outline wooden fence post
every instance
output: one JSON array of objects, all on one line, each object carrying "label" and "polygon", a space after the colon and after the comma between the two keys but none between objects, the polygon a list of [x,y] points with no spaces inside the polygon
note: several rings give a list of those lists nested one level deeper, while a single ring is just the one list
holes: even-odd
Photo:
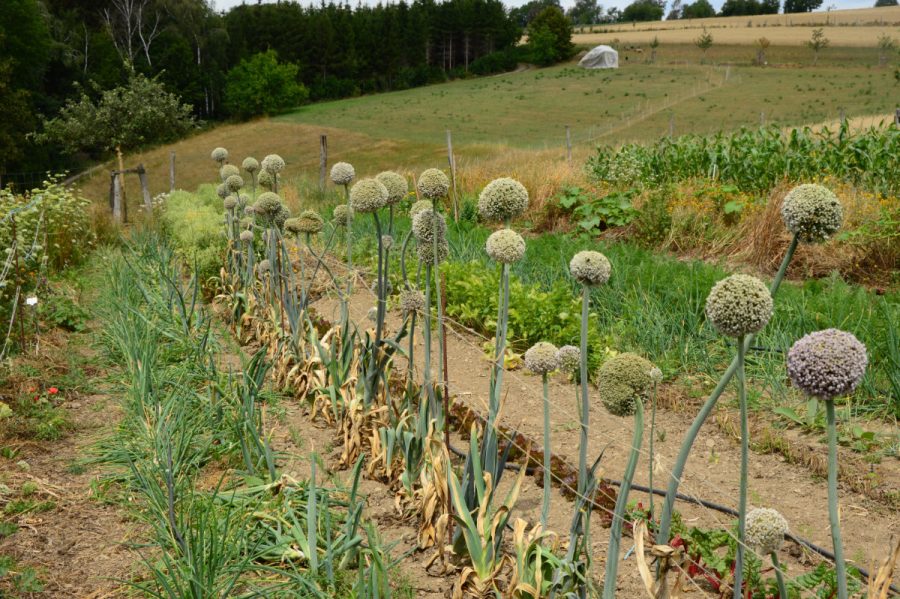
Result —
[{"label": "wooden fence post", "polygon": [[112,211],[114,220],[120,223],[124,222],[122,192],[120,181],[120,173],[114,172],[112,176]]},{"label": "wooden fence post", "polygon": [[566,156],[567,162],[571,167],[572,161],[572,150],[571,137],[570,126],[566,124],[565,128],[566,136]]},{"label": "wooden fence post", "polygon": [[670,114],[669,121],[669,138],[674,137],[674,114]]},{"label": "wooden fence post", "polygon": [[320,134],[320,162],[319,185],[320,192],[324,192],[327,172],[327,134]]},{"label": "wooden fence post", "polygon": [[900,128],[900,108],[896,108],[895,110],[894,123],[896,125]]},{"label": "wooden fence post", "polygon": [[152,199],[149,191],[145,169],[143,164],[139,164],[136,170],[139,177],[140,186],[141,186],[145,210],[147,211],[148,215],[152,215]]},{"label": "wooden fence post", "polygon": [[170,183],[170,193],[175,191],[176,173],[175,168],[176,156],[176,152],[172,151],[170,154],[169,175]]},{"label": "wooden fence post", "polygon": [[766,121],[765,120],[765,113],[766,112],[762,111],[760,113],[760,125],[761,127],[765,126]]},{"label": "wooden fence post", "polygon": [[453,207],[454,217],[455,222],[459,220],[457,181],[456,165],[452,145],[452,137],[451,132],[448,128],[446,131],[446,137],[448,157],[448,161],[451,172],[452,194],[451,199]]}]

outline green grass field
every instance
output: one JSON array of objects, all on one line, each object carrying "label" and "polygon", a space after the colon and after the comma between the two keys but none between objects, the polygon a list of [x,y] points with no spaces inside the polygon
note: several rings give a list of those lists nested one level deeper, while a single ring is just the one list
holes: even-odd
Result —
[{"label": "green grass field", "polygon": [[892,112],[900,90],[891,71],[866,65],[860,56],[848,62],[858,66],[784,66],[780,68],[697,65],[699,50],[677,46],[660,48],[659,56],[685,56],[692,49],[695,64],[624,64],[616,71],[587,71],[569,64],[556,67],[518,72],[484,79],[474,79],[380,95],[355,98],[307,106],[281,118],[289,121],[343,128],[373,136],[418,142],[442,142],[446,128],[453,131],[455,143],[503,143],[518,147],[531,148],[562,144],[565,124],[571,126],[576,144],[654,139],[668,133],[671,119],[676,133],[706,133],[758,125],[764,112],[766,122],[795,125],[835,120],[842,110],[849,116]]}]

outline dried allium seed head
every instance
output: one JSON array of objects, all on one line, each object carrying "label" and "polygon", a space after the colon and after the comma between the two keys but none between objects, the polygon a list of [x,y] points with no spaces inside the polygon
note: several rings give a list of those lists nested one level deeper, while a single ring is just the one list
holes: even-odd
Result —
[{"label": "dried allium seed head", "polygon": [[524,240],[518,233],[511,229],[505,228],[494,232],[487,239],[485,248],[487,253],[490,258],[497,262],[505,264],[511,264],[520,260],[525,253],[526,245]]},{"label": "dried allium seed head", "polygon": [[285,166],[285,162],[278,154],[269,154],[261,161],[261,168],[271,174],[276,174],[281,172]]},{"label": "dried allium seed head", "polygon": [[633,353],[621,353],[607,360],[602,366],[598,374],[598,389],[601,400],[609,412],[618,416],[627,416],[634,413],[638,401],[644,402],[649,396],[653,383],[650,373],[655,366],[643,357]]},{"label": "dried allium seed head", "polygon": [[347,185],[355,178],[355,170],[353,166],[346,162],[339,162],[334,164],[330,172],[330,178],[335,184],[342,185]]},{"label": "dried allium seed head", "polygon": [[422,172],[419,177],[417,183],[418,190],[422,197],[432,200],[438,199],[446,196],[450,186],[450,182],[445,173],[437,168],[431,168]]},{"label": "dried allium seed head", "polygon": [[345,204],[342,204],[335,207],[333,211],[333,219],[335,227],[347,227],[352,220],[353,212],[351,208]]},{"label": "dried allium seed head", "polygon": [[409,191],[408,181],[404,176],[392,171],[385,171],[376,175],[376,179],[384,185],[388,192],[387,205],[393,205],[398,203],[404,199]]},{"label": "dried allium seed head", "polygon": [[409,215],[410,219],[414,219],[416,215],[420,212],[424,210],[432,210],[433,206],[432,202],[428,200],[418,200],[412,204],[409,211]]},{"label": "dried allium seed head", "polygon": [[423,312],[425,309],[425,296],[421,291],[413,289],[401,291],[399,301],[401,311],[405,314]]},{"label": "dried allium seed head", "polygon": [[250,230],[245,230],[240,233],[240,240],[245,243],[251,243],[254,238],[254,233]]},{"label": "dried allium seed head", "polygon": [[829,400],[852,392],[863,378],[868,361],[866,346],[852,334],[832,328],[808,334],[796,341],[789,351],[787,358],[787,372],[793,384],[808,395]]},{"label": "dried allium seed head", "polygon": [[310,209],[302,211],[297,220],[299,221],[299,232],[303,233],[316,234],[320,232],[324,227],[324,220],[319,213]]},{"label": "dried allium seed head", "polygon": [[581,359],[581,353],[579,348],[571,345],[566,345],[561,347],[560,347],[557,353],[557,360],[559,365],[559,369],[565,372],[573,373],[579,370]]},{"label": "dried allium seed head", "polygon": [[797,234],[801,241],[812,243],[825,241],[839,229],[842,223],[843,215],[842,205],[835,194],[823,186],[816,184],[803,184],[792,189],[783,200],[781,211],[786,228],[792,233]]},{"label": "dried allium seed head", "polygon": [[212,160],[217,161],[221,166],[228,157],[228,152],[225,148],[221,147],[217,147],[211,152],[211,156]]},{"label": "dried allium seed head", "polygon": [[375,212],[386,205],[388,196],[388,191],[382,183],[373,178],[366,178],[358,181],[350,190],[350,204],[354,211],[360,213],[370,213]]},{"label": "dried allium seed head", "polygon": [[220,176],[223,181],[227,180],[227,178],[233,175],[239,175],[240,171],[237,167],[231,164],[226,164],[221,167],[219,172]]},{"label": "dried allium seed head", "polygon": [[749,275],[735,274],[721,280],[714,285],[706,301],[706,315],[717,331],[724,335],[737,338],[760,331],[768,323],[773,311],[773,300],[767,287],[758,279]]},{"label": "dried allium seed head", "polygon": [[243,178],[239,175],[235,174],[227,177],[224,184],[227,190],[232,193],[238,192],[242,188],[244,184]]},{"label": "dried allium seed head", "polygon": [[525,352],[524,357],[524,364],[530,371],[536,374],[545,374],[551,372],[559,367],[558,354],[558,349],[552,344],[548,342],[538,342]]},{"label": "dried allium seed head", "polygon": [[746,544],[762,556],[777,552],[780,548],[789,529],[787,521],[778,511],[768,508],[758,508],[750,511],[746,516]]},{"label": "dried allium seed head", "polygon": [[588,286],[596,286],[604,284],[609,280],[611,273],[611,265],[608,259],[602,253],[587,250],[576,253],[570,261],[570,272],[577,281],[583,285]]},{"label": "dried allium seed head", "polygon": [[504,177],[493,180],[482,190],[478,202],[478,211],[483,220],[490,221],[506,222],[520,216],[527,208],[529,201],[529,196],[525,187],[519,182],[511,178]]},{"label": "dried allium seed head", "polygon": [[226,210],[230,211],[234,209],[237,205],[237,199],[233,196],[227,196],[223,201],[223,205]]},{"label": "dried allium seed head", "polygon": [[246,171],[252,174],[260,170],[260,165],[259,161],[252,157],[248,157],[243,160],[242,164],[242,168]]}]

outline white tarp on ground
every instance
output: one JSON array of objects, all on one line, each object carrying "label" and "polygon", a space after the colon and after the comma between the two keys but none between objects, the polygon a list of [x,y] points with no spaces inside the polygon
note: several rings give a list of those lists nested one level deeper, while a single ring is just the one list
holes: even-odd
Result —
[{"label": "white tarp on ground", "polygon": [[579,65],[584,68],[595,69],[618,68],[618,52],[610,46],[604,45],[599,45],[591,50],[580,60]]}]

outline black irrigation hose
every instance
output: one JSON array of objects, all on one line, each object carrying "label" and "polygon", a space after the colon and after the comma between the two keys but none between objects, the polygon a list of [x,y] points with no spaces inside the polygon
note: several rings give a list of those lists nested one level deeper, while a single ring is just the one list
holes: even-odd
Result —
[{"label": "black irrigation hose", "polygon": [[[676,499],[694,504],[736,517],[739,515],[738,511],[732,508],[680,493],[676,493]],[[829,561],[834,562],[835,558],[833,553],[822,547],[789,532],[785,534],[785,538],[805,547]],[[633,483],[630,489],[641,492],[651,492],[656,495],[666,497],[666,491],[662,489],[651,489],[645,486]],[[467,454],[452,445],[448,444],[450,451],[459,457],[466,458]],[[861,566],[855,566],[856,570],[866,579],[870,578],[869,572]],[[518,471],[522,466],[514,463],[507,463],[504,467],[508,470]],[[612,486],[621,487],[622,481],[609,479],[602,479]],[[534,467],[526,467],[526,474],[533,475],[538,468]],[[893,584],[889,587],[894,593],[900,593],[900,587]]]}]

